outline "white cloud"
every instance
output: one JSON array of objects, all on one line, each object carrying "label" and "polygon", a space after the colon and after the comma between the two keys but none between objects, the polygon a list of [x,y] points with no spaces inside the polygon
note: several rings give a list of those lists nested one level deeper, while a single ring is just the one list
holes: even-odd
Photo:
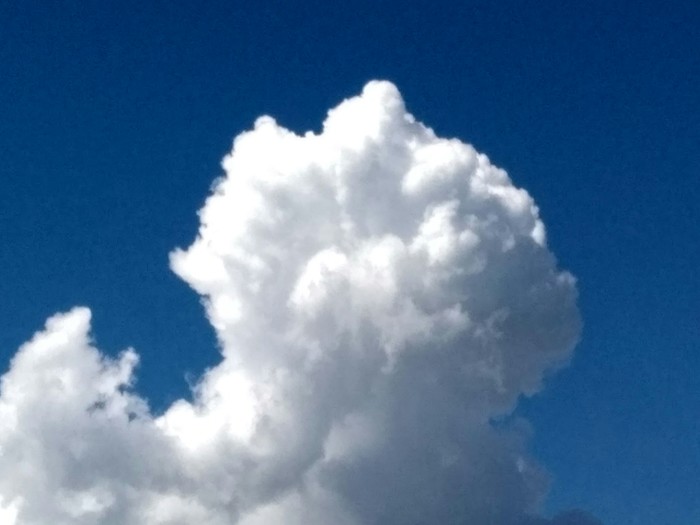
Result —
[{"label": "white cloud", "polygon": [[90,343],[90,312],[83,308],[50,318],[45,329],[20,348],[2,382],[0,397],[0,515],[21,525],[68,524],[128,524],[354,525],[423,523],[515,525],[536,512],[547,487],[547,477],[526,453],[527,424],[492,425],[492,420],[511,413],[519,397],[538,391],[545,373],[566,363],[580,331],[574,278],[556,268],[534,201],[484,155],[456,140],[441,139],[407,113],[397,89],[388,82],[370,82],[360,94],[330,111],[322,133],[298,136],[265,117],[235,140],[233,151],[222,163],[226,172],[200,212],[199,238],[187,249],[171,253],[172,269],[204,297],[208,316],[221,342],[223,360],[198,382],[192,402],[178,400],[163,414],[153,415],[130,387],[137,356],[131,349],[111,361]]}]

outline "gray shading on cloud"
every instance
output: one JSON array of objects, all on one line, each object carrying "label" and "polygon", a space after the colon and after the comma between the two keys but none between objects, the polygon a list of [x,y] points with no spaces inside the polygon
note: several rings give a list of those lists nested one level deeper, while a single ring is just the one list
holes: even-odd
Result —
[{"label": "gray shading on cloud", "polygon": [[138,357],[132,349],[110,359],[95,347],[90,336],[90,310],[81,307],[48,319],[46,327],[18,350],[2,380],[0,395],[0,522],[12,525],[76,524],[335,525],[463,524],[482,525],[595,525],[595,520],[577,512],[549,519],[537,517],[548,486],[548,475],[527,452],[529,426],[521,419],[495,425],[513,412],[519,397],[539,392],[545,375],[567,364],[580,332],[574,277],[558,268],[533,199],[485,156],[460,140],[440,138],[407,112],[399,92],[390,82],[374,82],[330,111],[320,134],[297,135],[264,116],[235,139],[232,152],[223,160],[224,172],[200,212],[200,232],[191,246],[171,253],[171,268],[199,294],[220,343],[223,359],[197,381],[191,401],[180,399],[159,415],[132,389]]}]

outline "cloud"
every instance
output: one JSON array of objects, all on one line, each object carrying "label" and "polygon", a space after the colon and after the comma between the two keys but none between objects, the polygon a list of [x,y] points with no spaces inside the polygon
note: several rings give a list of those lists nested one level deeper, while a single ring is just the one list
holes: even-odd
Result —
[{"label": "cloud", "polygon": [[[359,95],[330,110],[321,134],[296,135],[265,116],[235,139],[233,150],[223,161],[225,176],[217,181],[200,214],[200,234],[190,247],[171,253],[171,268],[201,296],[220,343],[223,360],[205,373],[194,389],[192,401],[179,400],[161,414],[154,414],[132,388],[138,356],[132,349],[111,360],[91,343],[89,310],[81,307],[48,319],[45,329],[20,348],[2,379],[0,398],[0,517],[20,525],[68,524],[357,525],[423,523],[516,525],[536,515],[547,488],[547,475],[527,453],[528,424],[509,417],[520,396],[537,393],[546,374],[568,363],[580,329],[574,277],[556,268],[534,200],[472,147],[457,140],[439,138],[407,112],[398,90],[389,82],[370,82]],[[589,522],[566,518],[550,522],[565,525]]]}]

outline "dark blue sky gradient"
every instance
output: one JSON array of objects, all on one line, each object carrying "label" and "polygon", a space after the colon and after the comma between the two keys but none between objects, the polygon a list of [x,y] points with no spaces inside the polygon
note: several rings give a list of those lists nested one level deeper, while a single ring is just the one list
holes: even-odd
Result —
[{"label": "dark blue sky gradient", "polygon": [[411,111],[442,135],[459,136],[490,156],[535,197],[542,210],[553,252],[579,279],[585,330],[574,365],[549,381],[547,389],[519,409],[534,425],[533,450],[554,475],[549,510],[579,506],[598,514],[608,525],[671,525],[700,522],[700,204],[700,2],[623,1],[373,2],[140,2],[118,2],[0,2],[0,206],[0,364],[4,369],[17,347],[53,313],[81,303],[92,307],[97,344],[111,353],[133,344],[142,356],[138,390],[158,409],[186,393],[185,373],[195,376],[218,360],[215,341],[195,295],[168,270],[167,252],[194,239],[199,210],[233,137],[265,112],[293,130],[318,129],[327,109],[356,92],[371,78],[386,78],[398,84]]}]

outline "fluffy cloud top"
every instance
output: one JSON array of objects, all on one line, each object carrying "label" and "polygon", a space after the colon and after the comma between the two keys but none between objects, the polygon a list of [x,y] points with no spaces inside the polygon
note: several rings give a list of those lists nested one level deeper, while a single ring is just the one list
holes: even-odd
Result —
[{"label": "fluffy cloud top", "polygon": [[[574,278],[558,270],[533,200],[482,154],[456,139],[441,139],[407,113],[398,90],[388,82],[370,82],[361,93],[330,111],[320,134],[295,135],[268,117],[259,118],[253,129],[238,136],[223,164],[225,172],[200,212],[201,228],[191,247],[171,253],[171,268],[201,295],[222,348],[222,360],[199,380],[191,401],[180,400],[158,415],[131,389],[138,356],[130,349],[114,360],[105,356],[90,341],[90,312],[82,307],[50,318],[45,329],[19,349],[2,381],[0,396],[0,520],[3,524],[266,525],[375,525],[435,524],[510,525],[546,522],[536,517],[548,478],[526,453],[527,422],[502,423],[520,397],[541,389],[543,375],[567,362],[580,330]],[[574,512],[550,522],[565,525],[595,522]]]}]

